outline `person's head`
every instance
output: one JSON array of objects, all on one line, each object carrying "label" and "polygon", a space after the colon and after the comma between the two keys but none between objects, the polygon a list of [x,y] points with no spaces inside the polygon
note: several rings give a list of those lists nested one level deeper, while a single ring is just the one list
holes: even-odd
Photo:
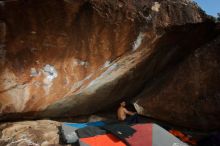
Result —
[{"label": "person's head", "polygon": [[126,106],[126,102],[124,101],[123,101],[119,104],[124,107]]}]

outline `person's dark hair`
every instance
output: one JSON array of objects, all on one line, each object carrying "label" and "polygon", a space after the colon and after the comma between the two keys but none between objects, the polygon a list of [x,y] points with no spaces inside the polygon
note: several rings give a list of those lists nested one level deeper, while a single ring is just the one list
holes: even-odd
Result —
[{"label": "person's dark hair", "polygon": [[126,101],[121,101],[120,104],[124,103],[127,104]]}]

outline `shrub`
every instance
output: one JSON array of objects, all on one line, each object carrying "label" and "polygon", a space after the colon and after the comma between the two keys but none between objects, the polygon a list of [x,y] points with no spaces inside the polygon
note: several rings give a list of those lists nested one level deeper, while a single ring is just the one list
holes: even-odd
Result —
[{"label": "shrub", "polygon": [[217,21],[219,21],[220,23],[220,13],[218,13],[217,16]]}]

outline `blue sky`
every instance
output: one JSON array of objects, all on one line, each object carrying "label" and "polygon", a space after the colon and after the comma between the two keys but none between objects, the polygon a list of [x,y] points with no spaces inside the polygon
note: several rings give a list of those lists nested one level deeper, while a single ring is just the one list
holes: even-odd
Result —
[{"label": "blue sky", "polygon": [[197,2],[202,9],[206,11],[206,13],[213,16],[217,16],[217,13],[220,13],[220,0],[193,0]]}]

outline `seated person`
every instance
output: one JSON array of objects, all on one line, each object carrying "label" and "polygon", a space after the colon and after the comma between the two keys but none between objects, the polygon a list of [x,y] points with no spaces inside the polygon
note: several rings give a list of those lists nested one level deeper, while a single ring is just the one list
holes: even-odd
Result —
[{"label": "seated person", "polygon": [[[117,115],[119,121],[124,121],[129,124],[137,123],[138,121],[138,117],[136,113],[137,112],[132,112],[127,110],[125,106],[126,106],[126,102],[124,101],[120,103],[120,107],[118,108]],[[129,117],[126,116],[129,115]]]}]

